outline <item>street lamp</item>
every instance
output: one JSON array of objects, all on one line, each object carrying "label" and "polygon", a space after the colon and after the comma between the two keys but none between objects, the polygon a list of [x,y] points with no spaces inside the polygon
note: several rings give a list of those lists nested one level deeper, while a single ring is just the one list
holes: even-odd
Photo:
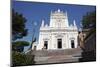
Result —
[{"label": "street lamp", "polygon": [[32,44],[36,41],[36,37],[34,37],[36,30],[35,32],[35,28],[37,24],[36,22],[32,22],[33,28],[33,29],[32,33],[33,31],[31,43],[29,50],[32,50]]}]

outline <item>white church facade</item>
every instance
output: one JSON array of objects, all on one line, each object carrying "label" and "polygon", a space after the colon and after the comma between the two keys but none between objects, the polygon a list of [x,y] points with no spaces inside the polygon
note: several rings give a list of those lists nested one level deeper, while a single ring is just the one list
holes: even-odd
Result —
[{"label": "white church facade", "polygon": [[[39,41],[37,45],[36,43],[36,50],[40,50],[44,49],[51,50],[62,49],[66,49],[77,48],[78,46],[78,30],[75,20],[73,20],[73,24],[69,24],[67,12],[64,12],[59,9],[56,11],[51,12],[50,17],[50,21],[49,25],[44,23],[46,22],[43,20],[42,21],[42,22],[39,33],[39,38],[38,42]],[[34,48],[34,43],[32,48],[33,50]]]}]

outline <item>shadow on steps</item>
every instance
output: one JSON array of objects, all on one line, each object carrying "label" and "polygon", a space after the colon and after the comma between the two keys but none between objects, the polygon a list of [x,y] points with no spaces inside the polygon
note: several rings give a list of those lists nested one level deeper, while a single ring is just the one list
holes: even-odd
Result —
[{"label": "shadow on steps", "polygon": [[79,59],[79,62],[87,62],[92,61],[96,61],[96,51],[94,50],[92,51],[83,51],[82,54],[82,58]]}]

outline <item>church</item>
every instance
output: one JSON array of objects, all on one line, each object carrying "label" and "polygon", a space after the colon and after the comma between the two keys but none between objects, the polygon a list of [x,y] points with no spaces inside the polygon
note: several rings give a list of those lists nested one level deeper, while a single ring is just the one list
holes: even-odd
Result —
[{"label": "church", "polygon": [[42,20],[42,21],[39,32],[39,38],[38,43],[34,44],[33,44],[32,48],[33,50],[35,45],[36,47],[35,46],[36,50],[44,50],[42,49],[49,50],[55,50],[68,49],[77,48],[78,46],[78,29],[76,23],[76,22],[74,19],[72,24],[69,24],[68,18],[68,14],[66,10],[66,12],[62,11],[59,9],[55,11],[51,11],[50,16],[49,26],[48,24],[44,24],[46,23],[45,20]]}]

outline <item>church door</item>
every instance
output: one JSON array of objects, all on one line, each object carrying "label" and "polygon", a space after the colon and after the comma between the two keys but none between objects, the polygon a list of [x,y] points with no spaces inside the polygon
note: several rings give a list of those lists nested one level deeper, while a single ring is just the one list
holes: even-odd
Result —
[{"label": "church door", "polygon": [[58,39],[57,42],[59,50],[61,47],[62,49],[62,39]]},{"label": "church door", "polygon": [[71,48],[75,48],[74,44],[74,40],[71,40]]},{"label": "church door", "polygon": [[48,48],[48,41],[44,41],[45,50],[46,49]]}]

